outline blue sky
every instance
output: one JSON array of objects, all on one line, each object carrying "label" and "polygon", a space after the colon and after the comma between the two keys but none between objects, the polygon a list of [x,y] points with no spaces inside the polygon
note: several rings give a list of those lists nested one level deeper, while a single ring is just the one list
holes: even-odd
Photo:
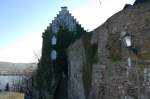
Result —
[{"label": "blue sky", "polygon": [[21,62],[31,62],[36,61],[34,54],[35,53],[39,54],[40,52],[42,41],[42,33],[51,22],[61,9],[59,8],[62,6],[68,6],[68,8],[70,12],[79,22],[86,30],[91,30],[95,28],[104,22],[112,15],[122,9],[125,3],[129,3],[133,4],[134,0],[101,0],[101,5],[99,4],[99,0],[0,0],[0,53],[0,61]]},{"label": "blue sky", "polygon": [[66,5],[70,5],[72,8],[80,6],[86,2],[86,0],[82,0],[82,2],[78,1],[74,3],[73,1],[73,7],[70,0],[1,0],[0,3],[0,8],[1,6],[0,13],[0,25],[1,35],[0,40],[1,40],[0,44],[0,48],[8,46],[13,43],[18,41],[18,39],[20,40],[26,36],[29,36],[31,32],[35,32],[39,31],[42,32],[55,16],[57,14],[60,9],[60,7]]}]

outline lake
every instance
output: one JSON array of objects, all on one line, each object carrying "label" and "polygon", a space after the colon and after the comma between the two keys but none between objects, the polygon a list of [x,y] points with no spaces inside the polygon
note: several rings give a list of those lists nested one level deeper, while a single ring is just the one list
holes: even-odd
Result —
[{"label": "lake", "polygon": [[10,88],[15,84],[17,84],[17,83],[22,81],[23,76],[19,76],[13,75],[14,76],[8,75],[0,75],[0,90],[4,90],[6,86],[7,82],[9,84]]}]

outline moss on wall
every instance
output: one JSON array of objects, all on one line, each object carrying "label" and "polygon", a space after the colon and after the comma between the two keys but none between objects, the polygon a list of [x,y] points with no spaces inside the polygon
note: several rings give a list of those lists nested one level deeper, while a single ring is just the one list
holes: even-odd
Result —
[{"label": "moss on wall", "polygon": [[115,34],[111,33],[108,38],[108,45],[106,47],[108,48],[109,52],[109,57],[108,58],[114,62],[121,60],[121,45],[119,39],[119,34]]},{"label": "moss on wall", "polygon": [[83,40],[82,38],[84,45],[85,51],[86,61],[83,65],[83,70],[82,68],[83,72],[83,79],[84,89],[86,97],[88,96],[91,88],[92,76],[92,64],[97,62],[98,60],[98,55],[97,51],[98,53],[97,49],[98,51],[98,45],[96,44],[92,44],[94,45],[90,44],[92,33],[85,33],[87,34],[83,35]]}]

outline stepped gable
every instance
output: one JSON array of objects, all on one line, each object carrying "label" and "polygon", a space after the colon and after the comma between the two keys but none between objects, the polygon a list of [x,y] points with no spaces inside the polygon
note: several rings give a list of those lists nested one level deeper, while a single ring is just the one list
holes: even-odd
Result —
[{"label": "stepped gable", "polygon": [[84,29],[74,17],[74,16],[71,15],[71,12],[70,14],[66,6],[65,7],[61,7],[61,11],[59,11],[59,12],[56,16],[56,18],[55,16],[53,21],[52,19],[52,21],[49,25],[45,30],[46,30],[50,29],[52,32],[53,33],[57,33],[58,32],[60,27],[64,27],[68,29],[70,31],[75,31],[76,29],[76,25],[78,25],[83,29]]}]

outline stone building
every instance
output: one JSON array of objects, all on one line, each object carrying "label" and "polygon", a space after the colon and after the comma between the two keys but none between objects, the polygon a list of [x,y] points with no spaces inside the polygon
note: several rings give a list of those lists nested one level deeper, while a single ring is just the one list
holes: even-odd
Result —
[{"label": "stone building", "polygon": [[[149,47],[150,37],[150,1],[142,2],[145,0],[137,0],[133,6],[131,5],[127,6],[121,11],[115,14],[111,17],[104,23],[100,26],[90,32],[86,32],[81,26],[74,18],[69,12],[66,7],[62,7],[61,10],[44,32],[43,35],[43,39],[42,56],[39,62],[37,74],[37,79],[40,79],[37,84],[39,87],[39,94],[38,98],[43,99],[61,99],[59,98],[68,99],[149,99],[150,97],[150,52],[150,45]],[[121,39],[122,34],[127,32],[132,34],[133,48],[136,53],[124,47],[120,39]]]},{"label": "stone building", "polygon": [[[47,99],[51,98],[60,99],[67,99],[68,97],[67,93],[68,91],[68,64],[67,49],[75,40],[79,39],[84,32],[86,32],[71,14],[68,10],[67,7],[61,7],[61,10],[50,24],[43,33],[42,37],[43,37],[42,55],[38,65],[37,78],[38,79],[40,79],[36,81],[40,83],[37,84],[38,88],[40,95],[39,93],[39,98],[42,99]],[[42,81],[42,82],[40,81],[41,79]],[[50,92],[50,96],[49,94]]]},{"label": "stone building", "polygon": [[[78,40],[68,48],[69,72],[70,87],[69,92],[69,99],[127,99],[150,99],[149,79],[150,57],[150,44],[149,46],[150,38],[150,6],[150,2],[143,3],[136,5],[128,7],[117,13],[111,17],[103,24],[97,28],[92,31],[92,34],[85,34]],[[123,31],[132,33],[133,37],[133,47],[137,49],[138,53],[137,55],[125,48],[120,40],[120,36]],[[128,63],[130,59],[131,65],[130,67]]]}]

